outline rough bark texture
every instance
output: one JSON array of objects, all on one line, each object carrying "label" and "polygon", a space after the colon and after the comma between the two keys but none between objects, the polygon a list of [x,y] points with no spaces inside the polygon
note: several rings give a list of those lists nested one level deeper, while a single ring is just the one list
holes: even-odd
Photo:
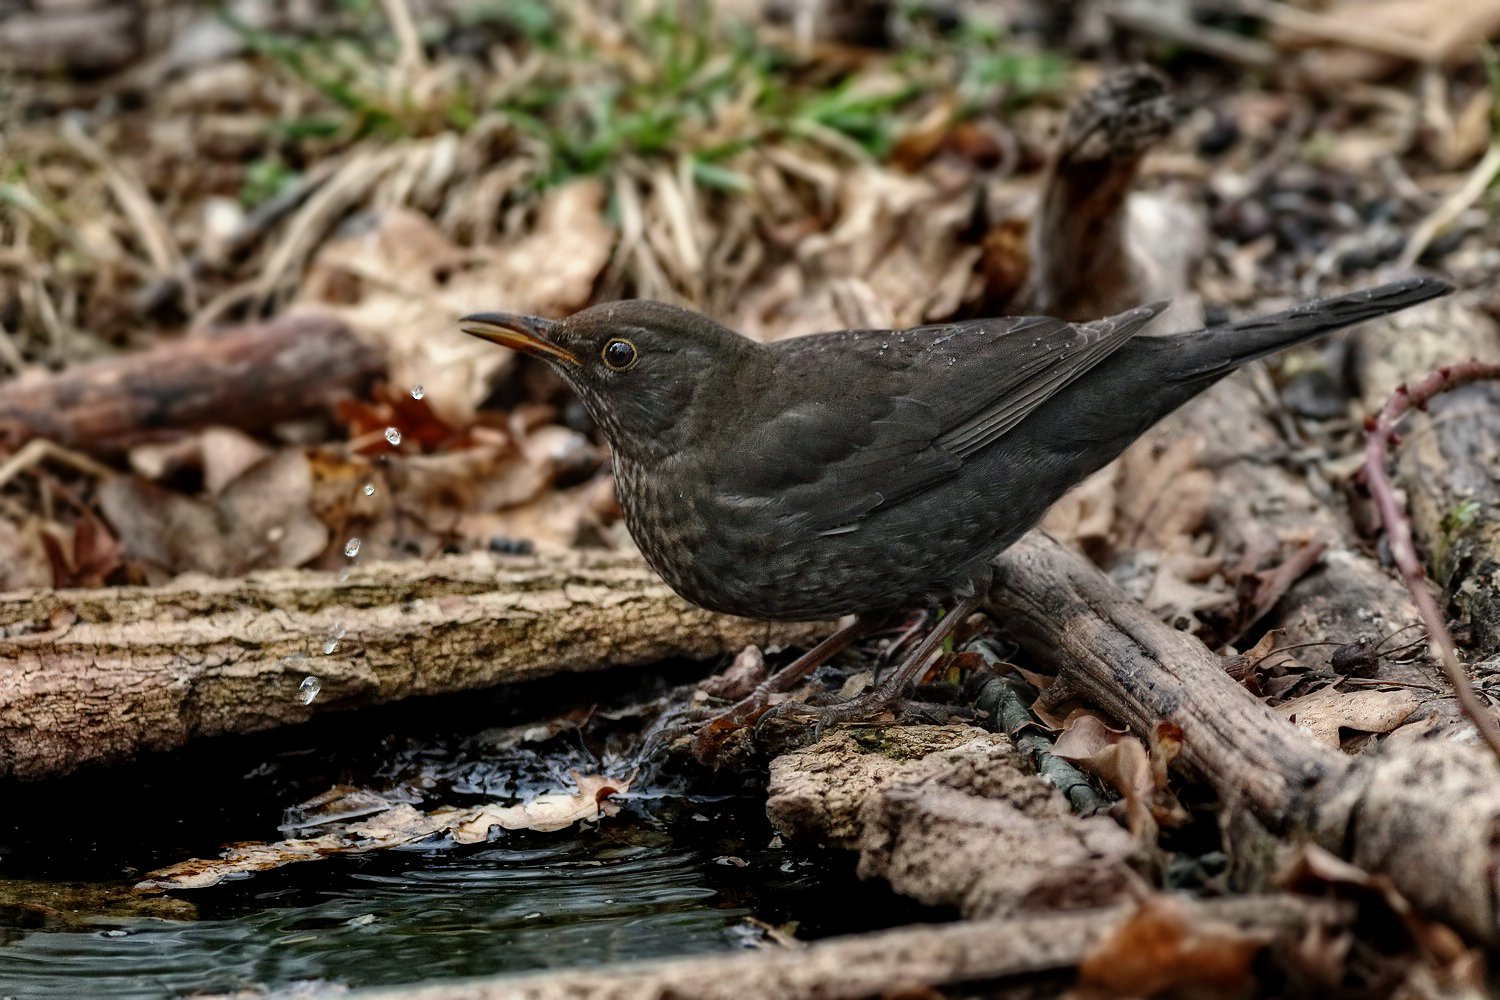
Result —
[{"label": "rough bark texture", "polygon": [[379,353],[359,341],[340,320],[309,314],[163,343],[147,351],[98,361],[42,378],[9,381],[0,386],[0,443],[11,449],[32,438],[46,438],[65,446],[96,452],[108,452],[163,431],[217,424],[253,431],[318,410],[341,393],[347,393],[384,368]]},{"label": "rough bark texture", "polygon": [[[163,588],[16,592],[0,597],[0,775],[33,780],[129,759],[142,750],[172,750],[194,737],[248,732],[305,721],[316,713],[537,678],[562,671],[588,671],[678,657],[705,659],[736,651],[748,643],[805,643],[828,626],[769,624],[712,614],[685,604],[633,555],[577,554],[529,558],[455,557],[428,563],[369,564],[341,582],[332,574],[277,570],[230,581],[183,577]],[[298,691],[306,677],[316,677],[321,691],[305,706]]]},{"label": "rough bark texture", "polygon": [[1315,836],[1323,846],[1391,879],[1398,889],[1433,915],[1490,947],[1500,941],[1496,904],[1495,832],[1500,829],[1500,764],[1473,743],[1394,741],[1354,763],[1279,718],[1226,675],[1215,656],[1192,637],[1171,629],[1128,598],[1093,565],[1044,535],[1032,533],[997,559],[996,584],[990,595],[991,608],[1040,663],[1067,673],[1048,695],[1078,694],[1147,739],[1160,721],[1177,724],[1185,734],[1178,764],[1193,779],[1210,785],[1225,802],[1243,802],[1268,829],[1284,837]]},{"label": "rough bark texture", "polygon": [[1041,200],[1033,228],[1032,269],[1026,309],[1074,320],[1092,320],[1138,305],[1143,265],[1128,243],[1126,200],[1144,154],[1172,130],[1172,110],[1166,80],[1152,70],[1134,68],[1122,71],[1084,94],[1072,107],[1043,184]]},{"label": "rough bark texture", "polygon": [[1028,758],[1016,751],[1007,737],[964,726],[929,727],[915,726],[838,729],[809,749],[779,757],[772,763],[767,814],[779,832],[795,839],[813,839],[860,851],[859,877],[885,879],[896,892],[930,905],[953,905],[967,918],[987,918],[1029,912],[1093,908],[1128,901],[1138,884],[1130,866],[1138,860],[1131,836],[1111,819],[1075,817],[1061,793],[1037,775]]}]

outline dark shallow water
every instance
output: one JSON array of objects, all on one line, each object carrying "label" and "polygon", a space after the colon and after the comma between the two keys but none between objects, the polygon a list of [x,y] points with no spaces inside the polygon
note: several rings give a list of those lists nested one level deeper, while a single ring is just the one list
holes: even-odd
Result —
[{"label": "dark shallow water", "polygon": [[[496,745],[496,729],[526,720],[529,705],[557,705],[556,689],[535,686],[320,718],[300,730],[207,742],[123,768],[41,785],[0,785],[0,997],[24,1000],[149,1000],[319,981],[362,987],[696,954],[744,947],[761,935],[755,920],[778,926],[791,922],[804,940],[941,917],[854,879],[852,854],[777,844],[763,815],[763,778],[726,788],[723,778],[682,778],[679,767],[645,768],[620,814],[594,829],[505,834],[488,844],[460,847],[438,842],[299,863],[210,887],[142,899],[128,892],[141,873],[191,857],[210,858],[227,841],[280,839],[286,810],[340,783],[400,792],[424,809],[555,788],[569,768],[629,774],[629,733],[599,729],[570,730],[537,744]],[[621,695],[595,682],[591,700]]]},{"label": "dark shallow water", "polygon": [[595,838],[568,837],[543,845],[516,848],[488,845],[482,850],[423,857],[407,851],[302,864],[208,890],[178,895],[197,901],[199,920],[98,916],[67,930],[12,931],[0,951],[0,978],[5,994],[33,1000],[88,998],[153,998],[317,979],[367,986],[715,951],[736,947],[747,908],[729,905],[704,876],[701,854],[671,845],[608,845]]}]

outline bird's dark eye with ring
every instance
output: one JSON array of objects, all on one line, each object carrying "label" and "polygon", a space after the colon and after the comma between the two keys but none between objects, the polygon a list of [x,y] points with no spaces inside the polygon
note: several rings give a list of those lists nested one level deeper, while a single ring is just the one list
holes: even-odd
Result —
[{"label": "bird's dark eye with ring", "polygon": [[616,338],[611,340],[606,343],[601,353],[602,359],[607,367],[617,371],[623,371],[633,366],[638,359],[637,349],[630,341]]}]

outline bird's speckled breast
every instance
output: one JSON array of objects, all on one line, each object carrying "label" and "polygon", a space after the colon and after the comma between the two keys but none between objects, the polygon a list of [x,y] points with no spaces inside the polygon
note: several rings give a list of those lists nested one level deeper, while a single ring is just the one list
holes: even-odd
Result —
[{"label": "bird's speckled breast", "polygon": [[699,478],[646,474],[639,465],[616,457],[617,491],[629,530],[650,566],[682,597],[709,610],[748,617],[785,620],[834,619],[848,613],[892,609],[928,594],[944,596],[982,586],[988,576],[987,559],[1030,525],[1002,526],[986,498],[974,495],[946,511],[944,531],[932,531],[934,511],[919,501],[893,510],[869,535],[862,531],[822,536],[776,510],[739,510],[725,503]]}]

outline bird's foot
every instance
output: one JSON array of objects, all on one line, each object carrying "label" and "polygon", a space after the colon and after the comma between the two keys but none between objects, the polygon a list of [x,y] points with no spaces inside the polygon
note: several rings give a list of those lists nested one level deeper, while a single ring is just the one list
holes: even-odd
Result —
[{"label": "bird's foot", "polygon": [[980,606],[981,600],[975,595],[963,599],[941,619],[912,653],[875,689],[852,699],[828,705],[813,706],[798,702],[787,702],[765,712],[757,723],[756,732],[758,738],[786,728],[788,724],[814,727],[814,738],[819,739],[830,726],[849,722],[870,720],[892,710],[912,683],[916,681],[956,627]]},{"label": "bird's foot", "polygon": [[880,692],[871,692],[855,698],[826,705],[812,705],[802,702],[784,702],[767,710],[756,723],[756,737],[775,744],[784,743],[793,731],[805,732],[811,726],[814,742],[821,738],[828,729],[841,724],[870,721],[890,714],[892,707],[891,700],[877,696]]},{"label": "bird's foot", "polygon": [[710,719],[699,728],[694,741],[693,755],[700,763],[714,765],[723,757],[725,743],[735,734],[756,723],[766,711],[773,694],[787,690],[853,641],[867,633],[878,621],[859,616],[843,624],[837,631],[777,673],[758,684],[750,693],[720,714]]}]

